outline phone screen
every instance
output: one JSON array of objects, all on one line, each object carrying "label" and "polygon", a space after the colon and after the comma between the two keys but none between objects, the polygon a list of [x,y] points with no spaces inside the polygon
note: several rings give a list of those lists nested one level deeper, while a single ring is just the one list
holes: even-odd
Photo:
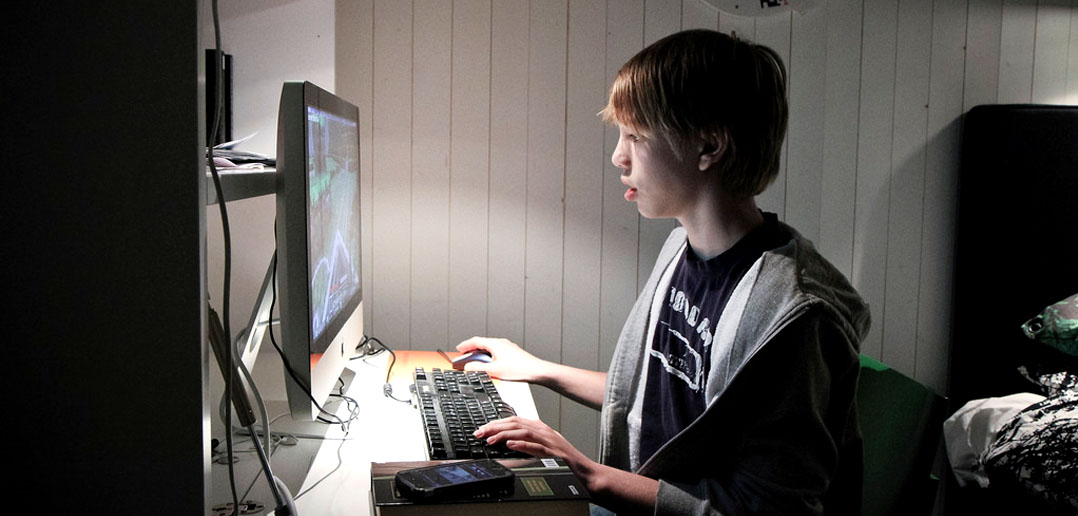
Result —
[{"label": "phone screen", "polygon": [[478,481],[496,477],[491,471],[474,463],[462,463],[460,464],[450,464],[434,468],[430,468],[414,471],[413,474],[417,477],[427,482],[432,486],[441,486],[454,485]]}]

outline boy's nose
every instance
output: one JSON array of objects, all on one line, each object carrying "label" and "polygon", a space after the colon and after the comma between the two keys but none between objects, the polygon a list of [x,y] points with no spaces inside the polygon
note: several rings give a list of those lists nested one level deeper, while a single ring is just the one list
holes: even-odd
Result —
[{"label": "boy's nose", "polygon": [[628,154],[624,152],[623,139],[619,139],[618,143],[613,152],[611,157],[611,161],[614,166],[624,170],[629,168],[629,159]]}]

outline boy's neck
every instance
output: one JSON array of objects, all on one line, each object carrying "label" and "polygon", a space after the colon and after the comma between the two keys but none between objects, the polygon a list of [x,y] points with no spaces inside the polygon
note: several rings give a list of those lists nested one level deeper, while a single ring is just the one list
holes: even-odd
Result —
[{"label": "boy's neck", "polygon": [[726,251],[754,229],[764,223],[764,217],[757,207],[753,197],[737,199],[728,198],[719,200],[711,205],[702,207],[687,216],[679,218],[679,222],[686,229],[688,241],[693,252],[702,260],[706,261]]}]

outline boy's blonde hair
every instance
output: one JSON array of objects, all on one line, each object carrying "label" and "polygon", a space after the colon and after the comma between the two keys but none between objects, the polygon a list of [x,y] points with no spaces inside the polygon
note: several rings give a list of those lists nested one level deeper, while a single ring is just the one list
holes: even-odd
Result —
[{"label": "boy's blonde hair", "polygon": [[726,147],[718,169],[723,186],[733,195],[752,197],[764,191],[778,175],[781,146],[787,128],[786,72],[780,57],[771,49],[712,30],[689,30],[667,36],[640,51],[620,69],[612,87],[608,104],[600,114],[605,122],[622,124],[650,138],[665,138],[678,157],[687,157],[699,142],[724,142]]}]

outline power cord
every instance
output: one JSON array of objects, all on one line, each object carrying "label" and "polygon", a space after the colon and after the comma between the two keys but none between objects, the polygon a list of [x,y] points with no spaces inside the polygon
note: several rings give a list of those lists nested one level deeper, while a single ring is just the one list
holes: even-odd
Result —
[{"label": "power cord", "polygon": [[[221,54],[221,34],[217,0],[211,0],[215,44],[214,61],[216,81],[213,86],[215,99],[213,123],[210,133],[207,137],[206,154],[214,186],[221,219],[224,250],[224,273],[222,299],[223,329],[225,336],[231,336],[229,319],[230,315],[231,243],[229,222],[219,175],[212,156],[212,148],[215,141],[223,110],[222,94],[223,90],[223,75],[219,72],[223,65]],[[234,508],[240,507],[236,488],[234,467],[231,457],[233,457],[233,443],[231,431],[231,403],[226,403],[226,424],[229,428],[226,432],[226,450],[230,459],[227,462],[230,491]],[[231,396],[233,385],[233,375],[225,374],[225,391],[227,396]],[[233,356],[230,351],[225,358],[225,371],[233,371]]]},{"label": "power cord", "polygon": [[[378,339],[374,337],[364,336],[363,340],[357,348],[358,355],[352,358],[352,360],[374,356],[383,352],[388,352],[391,356],[391,360],[387,369],[386,378],[383,387],[383,395],[395,401],[412,405],[412,399],[400,399],[393,395],[393,387],[389,380],[391,376],[393,368],[396,362],[396,355],[394,351]],[[378,344],[378,348],[371,347],[372,344]]]},{"label": "power cord", "polygon": [[[319,416],[318,419],[331,424],[339,424],[346,430],[348,421],[343,420],[324,409],[320,403],[315,399],[311,392],[310,387],[301,380],[288,360],[275,337],[272,324],[267,329],[271,343],[281,359],[290,378],[304,390],[310,400],[318,410],[320,414],[328,417],[328,420]],[[277,264],[276,231],[274,233],[275,250],[272,257],[273,283],[270,313],[272,313],[276,305],[277,297]]]},{"label": "power cord", "polygon": [[[350,423],[358,419],[359,409],[359,405],[358,401],[344,394],[343,390],[345,386],[344,381],[339,378],[338,381],[338,389],[336,393],[331,393],[330,396],[341,399],[345,403],[348,408],[349,413],[349,417],[341,423],[346,436],[348,433]],[[334,423],[319,416],[317,420],[327,423],[332,424]]]}]

